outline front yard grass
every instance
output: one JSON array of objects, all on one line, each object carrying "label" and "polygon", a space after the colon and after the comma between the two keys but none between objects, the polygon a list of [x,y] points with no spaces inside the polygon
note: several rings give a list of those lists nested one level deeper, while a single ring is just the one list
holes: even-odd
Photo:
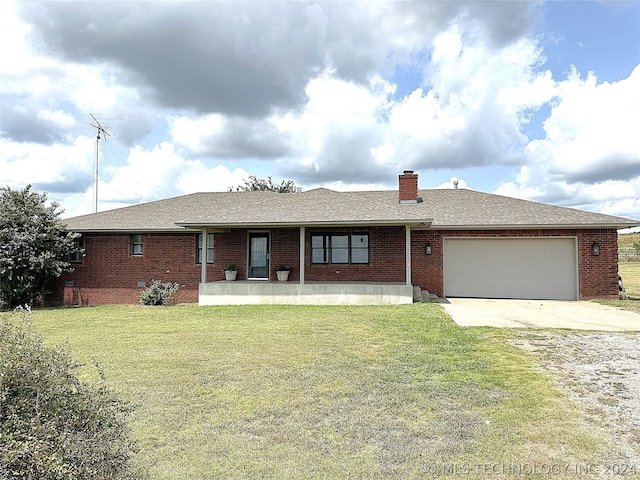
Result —
[{"label": "front yard grass", "polygon": [[629,300],[596,300],[600,303],[629,310],[640,314],[640,262],[620,262],[618,266],[620,274],[622,278],[624,287]]},{"label": "front yard grass", "polygon": [[[580,421],[577,411],[537,368],[531,355],[508,344],[508,331],[456,327],[437,303],[399,306],[333,307],[294,306],[166,307],[115,306],[36,310],[32,322],[50,345],[67,342],[75,358],[87,365],[79,372],[84,378],[97,377],[95,363],[100,364],[119,395],[137,405],[131,426],[140,447],[138,460],[154,479],[262,478],[431,478],[441,474],[449,478],[511,478],[494,469],[538,467],[538,471],[526,478],[545,478],[545,466],[603,463],[611,449]],[[570,474],[558,474],[553,478],[571,478]]]},{"label": "front yard grass", "polygon": [[624,286],[628,296],[633,297],[640,300],[640,262],[621,262],[619,265],[620,276],[622,277]]}]

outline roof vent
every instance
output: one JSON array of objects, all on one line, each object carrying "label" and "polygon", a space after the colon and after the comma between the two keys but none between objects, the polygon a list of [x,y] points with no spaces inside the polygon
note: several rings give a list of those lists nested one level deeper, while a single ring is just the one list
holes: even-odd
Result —
[{"label": "roof vent", "polygon": [[418,174],[414,174],[413,170],[405,170],[402,175],[399,175],[399,202],[403,204],[414,204],[419,202],[418,191]]}]

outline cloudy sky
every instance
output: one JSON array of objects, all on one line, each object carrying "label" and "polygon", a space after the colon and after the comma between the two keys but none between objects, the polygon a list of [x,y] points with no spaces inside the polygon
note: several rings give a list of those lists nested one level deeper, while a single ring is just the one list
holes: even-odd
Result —
[{"label": "cloudy sky", "polygon": [[640,1],[527,2],[523,1],[324,2],[100,1],[3,1],[0,5],[0,184],[19,189],[28,183],[62,205],[66,217],[93,212],[96,133],[90,113],[107,129],[99,148],[99,210],[200,191],[224,191],[251,175],[291,180],[305,189],[322,186],[340,190],[397,189],[397,175],[407,168],[420,173],[420,188],[450,188],[455,177],[462,187],[640,219]]}]

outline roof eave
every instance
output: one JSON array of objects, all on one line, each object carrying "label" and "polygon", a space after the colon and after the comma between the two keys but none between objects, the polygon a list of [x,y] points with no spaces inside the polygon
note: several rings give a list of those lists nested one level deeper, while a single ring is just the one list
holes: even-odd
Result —
[{"label": "roof eave", "polygon": [[67,226],[66,229],[73,232],[82,234],[85,233],[183,233],[187,231],[199,232],[197,229],[175,227],[171,228],[71,228]]},{"label": "roof eave", "polygon": [[621,229],[632,228],[640,226],[640,224],[633,224],[628,224],[511,224],[481,225],[431,225],[430,229],[437,230],[503,230],[507,229],[511,230],[538,229]]},{"label": "roof eave", "polygon": [[262,223],[258,222],[214,223],[203,223],[181,222],[175,224],[185,228],[197,229],[208,228],[222,228],[226,229],[233,228],[289,228],[310,227],[371,226],[376,226],[380,225],[389,226],[393,226],[410,225],[428,227],[434,219],[428,218],[426,219],[411,219],[389,220],[371,220],[349,221],[324,221],[302,222],[266,222]]}]

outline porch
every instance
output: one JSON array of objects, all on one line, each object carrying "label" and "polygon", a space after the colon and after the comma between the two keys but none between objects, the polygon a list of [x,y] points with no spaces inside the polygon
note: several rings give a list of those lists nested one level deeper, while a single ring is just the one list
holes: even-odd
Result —
[{"label": "porch", "polygon": [[279,304],[334,305],[368,305],[409,304],[413,302],[413,287],[404,283],[342,282],[304,282],[306,283],[250,280],[248,281],[225,281],[201,283],[199,287],[199,305]]}]

